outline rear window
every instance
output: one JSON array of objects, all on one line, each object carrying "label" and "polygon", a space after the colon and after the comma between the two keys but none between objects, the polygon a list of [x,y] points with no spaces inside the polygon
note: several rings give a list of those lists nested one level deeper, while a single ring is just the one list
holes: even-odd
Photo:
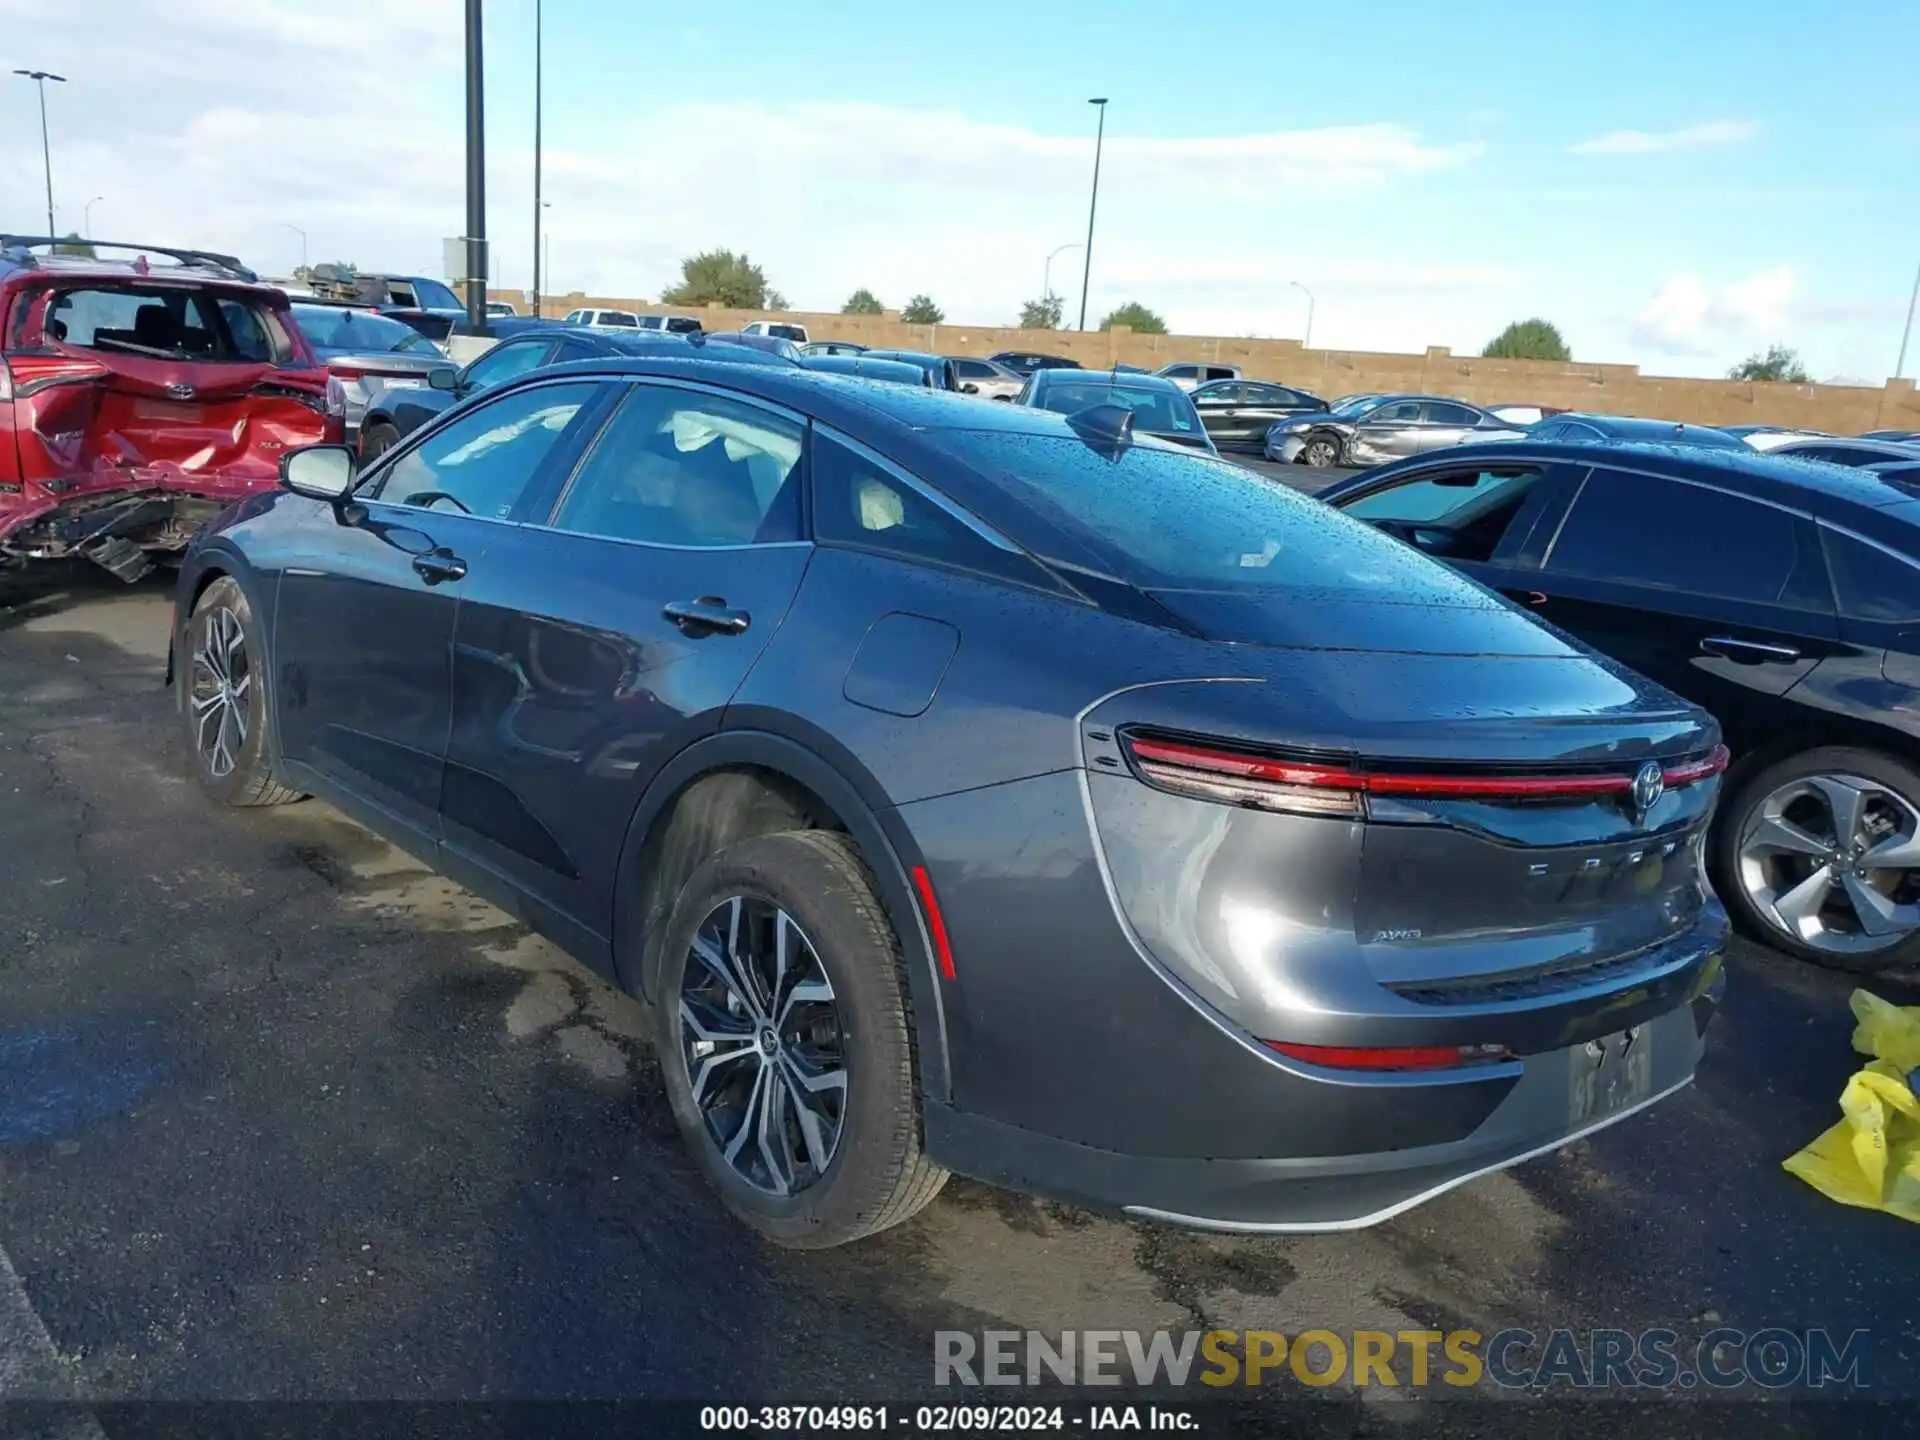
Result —
[{"label": "rear window", "polygon": [[438,347],[407,325],[373,312],[317,306],[295,305],[292,312],[296,322],[312,347],[323,352],[438,354]]},{"label": "rear window", "polygon": [[775,337],[797,342],[804,342],[807,338],[806,332],[802,327],[786,324],[770,324],[765,327],[764,333]]},{"label": "rear window", "polygon": [[131,288],[75,288],[56,293],[49,303],[44,324],[47,337],[73,346],[142,357],[210,363],[275,364],[291,353],[278,319],[264,306],[238,298],[173,287]]},{"label": "rear window", "polygon": [[1386,536],[1314,500],[1229,463],[1153,445],[1133,445],[1114,454],[1070,437],[999,431],[949,432],[941,439],[1018,505],[993,521],[1025,548],[1067,568],[1092,569],[1142,589],[1224,592],[1337,592],[1357,598],[1415,604],[1484,602],[1478,587]]},{"label": "rear window", "polygon": [[688,317],[668,317],[665,323],[665,329],[671,333],[695,333],[701,331],[702,326],[699,320]]},{"label": "rear window", "polygon": [[601,312],[596,320],[600,326],[638,328],[638,323],[636,317],[620,312]]},{"label": "rear window", "polygon": [[1197,435],[1201,429],[1197,411],[1188,396],[1175,390],[1104,384],[1098,381],[1052,381],[1040,388],[1038,399],[1039,408],[1070,415],[1097,406],[1112,404],[1124,406],[1134,411],[1134,425],[1137,430],[1173,434]]}]

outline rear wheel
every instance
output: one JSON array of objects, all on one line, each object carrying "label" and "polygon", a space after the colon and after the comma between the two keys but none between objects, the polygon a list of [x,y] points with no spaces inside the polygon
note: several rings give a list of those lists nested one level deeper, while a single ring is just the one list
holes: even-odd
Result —
[{"label": "rear wheel", "polygon": [[801,1249],[840,1245],[900,1223],[932,1201],[947,1174],[922,1153],[912,1019],[896,940],[860,857],[845,836],[821,831],[796,831],[744,839],[706,860],[684,886],[668,922],[655,1018],[657,1044],[676,1121],[702,1169],[736,1217],[776,1243]]},{"label": "rear wheel", "polygon": [[1339,448],[1337,442],[1327,436],[1316,436],[1309,440],[1303,449],[1299,458],[1302,463],[1314,468],[1327,468],[1336,465],[1339,459]]},{"label": "rear wheel", "polygon": [[1879,751],[1830,746],[1805,752],[1764,767],[1743,782],[1720,817],[1715,842],[1715,882],[1733,917],[1747,933],[1793,956],[1835,968],[1865,972],[1889,969],[1920,957],[1920,771]]},{"label": "rear wheel", "polygon": [[299,793],[277,783],[271,769],[267,710],[262,680],[267,668],[265,648],[244,591],[233,578],[222,576],[203,591],[185,630],[185,668],[177,688],[185,734],[197,778],[212,797],[229,806],[244,807],[281,804],[302,798]]},{"label": "rear wheel", "polygon": [[396,427],[384,421],[377,421],[362,426],[359,433],[358,447],[359,457],[363,463],[374,459],[397,445],[401,437]]}]

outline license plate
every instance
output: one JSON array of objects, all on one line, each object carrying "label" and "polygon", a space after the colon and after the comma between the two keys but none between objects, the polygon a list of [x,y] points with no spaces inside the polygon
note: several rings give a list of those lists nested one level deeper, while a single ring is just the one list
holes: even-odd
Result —
[{"label": "license plate", "polygon": [[1646,1099],[1651,1092],[1652,1072],[1652,1027],[1644,1025],[1575,1046],[1570,1053],[1569,1121],[1576,1127],[1620,1112]]}]

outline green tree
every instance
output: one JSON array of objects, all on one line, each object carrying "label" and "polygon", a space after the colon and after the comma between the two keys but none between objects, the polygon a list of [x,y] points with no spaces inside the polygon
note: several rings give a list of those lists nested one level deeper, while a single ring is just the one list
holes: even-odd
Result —
[{"label": "green tree", "polygon": [[1049,295],[1038,300],[1028,301],[1023,305],[1018,323],[1020,329],[1058,329],[1063,319],[1063,301],[1059,296]]},{"label": "green tree", "polygon": [[1164,319],[1139,302],[1128,302],[1111,311],[1100,324],[1100,330],[1107,331],[1117,325],[1129,326],[1135,333],[1156,334],[1167,334],[1167,326]]},{"label": "green tree", "polygon": [[[761,267],[753,264],[745,254],[719,249],[700,253],[682,261],[682,281],[662,292],[662,303],[689,306],[717,304],[730,308],[758,310],[784,307],[784,298],[770,288]],[[778,306],[769,303],[775,300],[783,302]]]},{"label": "green tree", "polygon": [[1775,343],[1763,353],[1754,353],[1728,371],[1728,378],[1735,380],[1810,383],[1812,378],[1800,360],[1796,350]]},{"label": "green tree", "polygon": [[1536,317],[1510,324],[1484,347],[1482,354],[1484,358],[1563,361],[1572,360],[1571,352],[1558,328],[1546,319]]},{"label": "green tree", "polygon": [[938,325],[946,319],[944,313],[928,295],[920,294],[912,297],[902,312],[901,319],[908,323],[923,325]]},{"label": "green tree", "polygon": [[69,232],[61,241],[53,246],[53,254],[91,258],[97,258],[94,248],[82,238],[78,232]]},{"label": "green tree", "polygon": [[852,293],[842,307],[842,314],[879,315],[884,313],[884,306],[871,290],[861,287]]}]

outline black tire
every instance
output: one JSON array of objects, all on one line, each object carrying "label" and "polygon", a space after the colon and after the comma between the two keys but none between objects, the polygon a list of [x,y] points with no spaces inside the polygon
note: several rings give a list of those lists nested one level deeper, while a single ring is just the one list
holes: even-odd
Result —
[{"label": "black tire", "polygon": [[1329,468],[1340,463],[1340,442],[1335,438],[1324,435],[1314,435],[1306,442],[1298,458],[1298,462],[1313,468]]},{"label": "black tire", "polygon": [[400,433],[394,425],[385,421],[376,421],[361,425],[358,437],[358,456],[362,464],[372,461],[398,444],[401,438]]},{"label": "black tire", "polygon": [[1756,809],[1784,785],[1806,777],[1821,775],[1854,775],[1886,787],[1920,811],[1920,770],[1880,751],[1838,746],[1807,750],[1761,766],[1739,777],[1721,802],[1710,843],[1709,868],[1716,889],[1736,927],[1747,936],[1784,954],[1832,969],[1861,974],[1882,972],[1920,961],[1920,930],[1877,950],[1858,952],[1834,951],[1805,943],[1768,920],[1750,897],[1741,876],[1739,851],[1742,837]]},{"label": "black tire", "polygon": [[[265,687],[269,666],[263,640],[244,591],[232,577],[221,576],[202,593],[187,624],[174,685],[190,762],[203,789],[220,803],[237,808],[285,804],[305,797],[273,778],[269,707]],[[199,706],[219,684],[220,677],[200,657],[211,650],[223,651],[231,674],[246,677],[241,696],[226,703],[237,706],[242,716],[239,742],[210,747],[208,734],[222,723],[217,714],[202,713]],[[217,631],[230,637],[237,625],[238,646],[218,644]],[[224,770],[221,752],[231,762]]]},{"label": "black tire", "polygon": [[[764,1237],[785,1247],[811,1249],[841,1245],[898,1225],[926,1206],[940,1192],[948,1173],[924,1155],[913,1019],[899,945],[856,848],[840,833],[806,830],[758,836],[734,843],[707,859],[682,888],[667,923],[654,1019],[656,1042],[675,1119],[691,1152],[732,1213]],[[837,1144],[828,1163],[810,1182],[783,1196],[757,1186],[733,1168],[695,1099],[681,1005],[696,935],[704,922],[736,896],[778,907],[799,927],[831,986],[846,1079]]]}]

